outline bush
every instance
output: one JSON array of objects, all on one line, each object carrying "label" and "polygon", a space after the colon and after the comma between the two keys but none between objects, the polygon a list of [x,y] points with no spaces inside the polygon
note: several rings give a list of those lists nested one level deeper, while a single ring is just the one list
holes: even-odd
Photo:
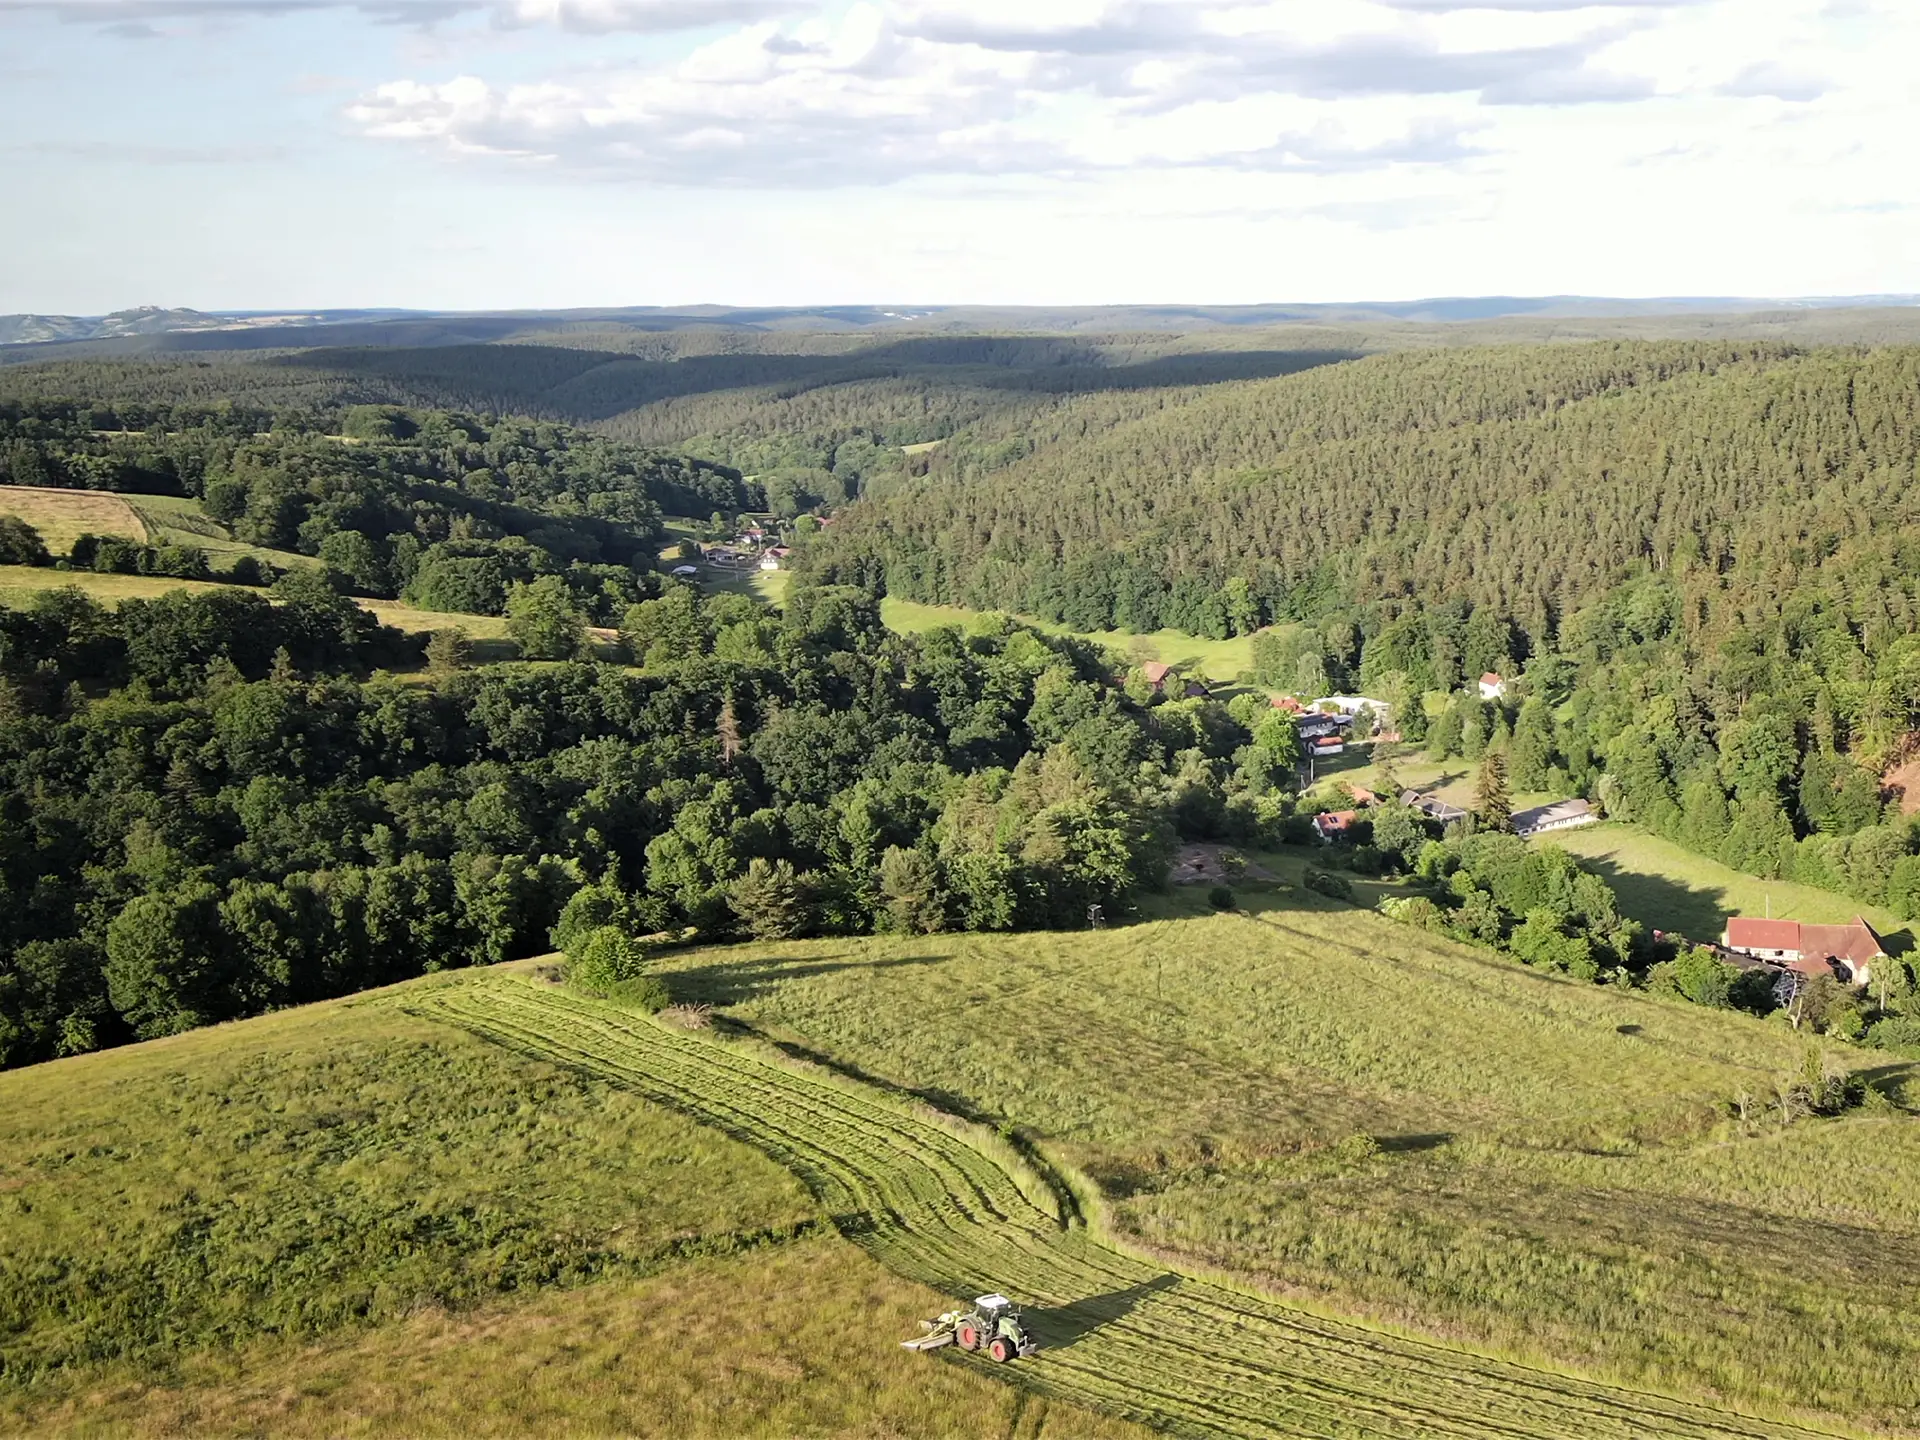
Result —
[{"label": "bush", "polygon": [[1233,891],[1225,885],[1216,885],[1209,890],[1207,898],[1210,905],[1216,910],[1227,911],[1235,909],[1237,902]]},{"label": "bush", "polygon": [[645,949],[622,929],[612,925],[603,925],[592,931],[570,953],[568,977],[573,984],[596,993],[611,995],[624,985],[642,978],[647,956]]},{"label": "bush", "polygon": [[1865,1043],[1873,1047],[1898,1053],[1920,1055],[1920,1018],[1908,1016],[1888,1016],[1875,1022],[1865,1033]]},{"label": "bush", "polygon": [[1303,884],[1306,889],[1330,898],[1353,904],[1355,894],[1352,884],[1343,876],[1309,867],[1303,876]]}]

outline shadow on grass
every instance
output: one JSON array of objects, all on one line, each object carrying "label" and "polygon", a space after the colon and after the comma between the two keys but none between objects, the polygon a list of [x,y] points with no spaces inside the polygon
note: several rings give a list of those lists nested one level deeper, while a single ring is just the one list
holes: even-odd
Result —
[{"label": "shadow on grass", "polygon": [[1617,895],[1622,912],[1654,929],[1680,934],[1694,941],[1716,941],[1722,933],[1730,909],[1723,889],[1692,886],[1656,874],[1626,869],[1608,858],[1576,856],[1581,867],[1605,880]]},{"label": "shadow on grass", "polygon": [[879,971],[897,968],[937,965],[954,957],[947,955],[906,956],[879,960],[852,959],[844,953],[802,961],[765,958],[720,963],[679,972],[671,978],[676,999],[719,1006],[738,1005],[768,993],[786,982],[850,970]]},{"label": "shadow on grass", "polygon": [[1156,1295],[1175,1288],[1180,1282],[1179,1276],[1167,1272],[1137,1285],[1045,1310],[1023,1311],[1023,1319],[1045,1349],[1065,1349],[1126,1317],[1145,1301]]},{"label": "shadow on grass", "polygon": [[1427,1152],[1441,1148],[1451,1142],[1454,1137],[1452,1133],[1411,1134],[1394,1136],[1386,1135],[1373,1137],[1380,1152],[1396,1154],[1410,1154]]}]

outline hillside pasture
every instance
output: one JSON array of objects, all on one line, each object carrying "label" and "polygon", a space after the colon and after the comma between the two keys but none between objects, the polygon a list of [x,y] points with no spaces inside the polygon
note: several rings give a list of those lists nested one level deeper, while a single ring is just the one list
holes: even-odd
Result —
[{"label": "hillside pasture", "polygon": [[[698,1435],[929,1434],[953,1422],[973,1433],[1010,1433],[1025,1398],[964,1369],[920,1362],[895,1346],[943,1297],[887,1273],[835,1236],[796,1177],[754,1150],[643,1098],[617,1080],[516,1053],[371,995],[0,1075],[0,1432],[42,1434],[668,1433]],[[1131,1428],[1055,1407],[1047,1433],[1119,1439]],[[472,973],[415,982],[404,995],[480,982]]]},{"label": "hillside pasture", "polygon": [[[1920,1401],[1920,1344],[1904,1319],[1909,1269],[1920,1252],[1920,1121],[1905,1106],[1920,1084],[1881,1055],[1832,1047],[1825,1064],[1872,1067],[1877,1107],[1855,1119],[1779,1125],[1771,1097],[1804,1066],[1807,1043],[1780,1025],[1559,979],[1310,896],[1256,901],[1259,912],[1072,935],[841,940],[692,954],[673,961],[675,994],[719,1005],[723,1021],[1028,1138],[1096,1181],[1117,1235],[1150,1254],[1364,1317],[1627,1383],[1835,1425],[1902,1427]],[[1865,1367],[1842,1358],[1866,1348],[1888,1362]]]},{"label": "hillside pasture", "polygon": [[[1217,641],[1167,629],[1146,635],[1127,631],[1077,632],[1055,623],[1019,616],[1019,621],[1056,635],[1076,634],[1111,649],[1135,663],[1154,659],[1215,683],[1229,683],[1252,665],[1252,636]],[[887,597],[882,603],[882,618],[889,628],[901,633],[921,633],[943,626],[969,627],[990,612]]]},{"label": "hillside pasture", "polygon": [[1618,895],[1623,912],[1650,925],[1680,932],[1695,940],[1717,940],[1729,915],[1758,915],[1823,924],[1845,923],[1859,914],[1886,936],[1908,929],[1908,923],[1884,908],[1865,905],[1834,892],[1786,881],[1765,880],[1740,872],[1660,837],[1623,824],[1609,823],[1554,833],[1546,840],[1576,855],[1586,867],[1605,877]]},{"label": "hillside pasture", "polygon": [[36,528],[50,552],[57,556],[67,554],[75,539],[83,532],[143,541],[150,537],[145,524],[122,496],[98,491],[6,485],[0,487],[0,514],[14,515]]},{"label": "hillside pasture", "polygon": [[245,555],[284,570],[317,565],[313,557],[278,549],[254,545],[235,539],[228,528],[204,513],[199,501],[191,498],[143,495],[128,497],[128,502],[153,539],[205,549],[215,567],[230,566],[235,558]]},{"label": "hillside pasture", "polygon": [[1799,1426],[1550,1372],[1229,1288],[1110,1243],[1102,1225],[1085,1223],[1082,1187],[999,1135],[941,1112],[921,1096],[891,1094],[839,1066],[794,1061],[758,1042],[718,1043],[566,994],[498,976],[423,996],[418,1007],[525,1054],[552,1057],[710,1119],[800,1173],[844,1232],[890,1269],[956,1295],[1001,1288],[1023,1305],[1040,1352],[995,1374],[1043,1396],[1092,1404],[1176,1435],[1240,1437],[1461,1437],[1694,1437],[1699,1440],[1807,1434]]}]

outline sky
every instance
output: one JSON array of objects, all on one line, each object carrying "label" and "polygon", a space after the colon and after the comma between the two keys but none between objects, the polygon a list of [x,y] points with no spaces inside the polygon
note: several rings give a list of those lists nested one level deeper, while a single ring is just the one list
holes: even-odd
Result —
[{"label": "sky", "polygon": [[371,306],[468,309],[633,305],[1266,303],[1472,295],[1801,296],[1920,292],[1920,5],[1902,0],[1285,0],[0,0],[0,312],[95,314],[139,304],[263,310]]}]

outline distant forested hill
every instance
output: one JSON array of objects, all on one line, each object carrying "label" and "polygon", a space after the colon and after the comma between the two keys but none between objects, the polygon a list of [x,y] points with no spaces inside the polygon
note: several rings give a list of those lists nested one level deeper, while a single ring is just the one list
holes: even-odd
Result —
[{"label": "distant forested hill", "polygon": [[[1018,609],[1092,629],[1214,628],[1226,618],[1182,606],[1175,589],[1245,577],[1262,622],[1319,617],[1350,606],[1455,600],[1498,608],[1543,647],[1569,612],[1635,574],[1693,568],[1776,593],[1842,548],[1857,551],[1913,522],[1920,350],[1809,352],[1755,345],[1604,345],[1390,355],[1263,382],[1222,385],[1190,403],[1163,407],[963,486],[931,473],[854,512],[820,560],[830,570],[882,574],[891,590],[916,599]],[[1891,573],[1877,589],[1896,606],[1906,584]]]}]

